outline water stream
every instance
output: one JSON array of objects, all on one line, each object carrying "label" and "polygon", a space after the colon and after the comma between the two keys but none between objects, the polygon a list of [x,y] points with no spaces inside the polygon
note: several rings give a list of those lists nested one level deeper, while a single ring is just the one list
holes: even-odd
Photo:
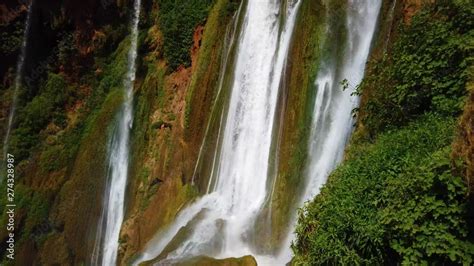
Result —
[{"label": "water stream", "polygon": [[120,229],[123,221],[125,194],[128,174],[129,158],[129,137],[133,122],[133,90],[136,72],[137,45],[138,39],[138,27],[140,12],[141,0],[135,0],[133,13],[130,25],[130,40],[131,44],[128,53],[128,61],[126,74],[123,86],[125,91],[124,94],[125,99],[118,115],[118,120],[109,142],[108,153],[108,162],[107,183],[105,192],[102,216],[96,234],[96,241],[92,258],[92,265],[115,265],[118,251]]},{"label": "water stream", "polygon": [[[23,38],[17,62],[15,76],[13,92],[12,101],[8,117],[6,131],[3,142],[3,151],[2,158],[5,159],[8,151],[8,146],[12,128],[16,110],[19,91],[22,85],[23,81],[23,77],[24,65],[27,49],[28,37],[31,26],[30,27],[31,22],[33,1],[31,1],[28,7],[27,15],[24,27],[23,34]],[[3,175],[0,175],[0,184],[3,179]]]}]

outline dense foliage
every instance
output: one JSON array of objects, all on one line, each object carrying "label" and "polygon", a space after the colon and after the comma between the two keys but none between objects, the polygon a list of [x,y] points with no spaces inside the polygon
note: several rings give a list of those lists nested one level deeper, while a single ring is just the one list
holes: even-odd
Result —
[{"label": "dense foliage", "polygon": [[415,264],[441,262],[447,263],[452,262],[471,264],[474,260],[474,244],[468,240],[468,227],[466,199],[466,187],[461,177],[452,174],[449,154],[454,126],[453,119],[432,115],[428,115],[402,129],[380,135],[372,146],[364,143],[351,147],[346,163],[335,171],[324,188],[314,201],[308,204],[300,214],[299,225],[297,229],[298,238],[293,247],[296,254],[296,262],[303,264],[355,264],[378,265],[385,263],[399,261],[409,264]]},{"label": "dense foliage", "polygon": [[20,159],[25,159],[28,155],[31,148],[38,142],[39,133],[51,120],[59,126],[65,126],[65,117],[63,108],[69,98],[72,97],[71,93],[64,79],[61,75],[50,73],[47,80],[36,97],[23,108],[19,114],[19,124],[12,134],[11,143],[11,150]]},{"label": "dense foliage", "polygon": [[20,22],[16,22],[10,26],[14,29],[10,31],[9,32],[6,26],[2,25],[0,25],[0,54],[4,54],[5,55],[10,54],[16,51],[21,45],[23,34],[22,24]]},{"label": "dense foliage", "polygon": [[369,265],[396,264],[415,265],[462,264],[471,266],[474,261],[474,223],[468,200],[468,190],[462,175],[454,167],[457,163],[451,156],[451,146],[455,133],[456,117],[461,113],[464,103],[468,73],[470,46],[473,35],[472,14],[474,9],[468,5],[460,5],[461,1],[442,1],[435,5],[427,6],[411,19],[410,23],[401,26],[391,50],[381,60],[371,63],[370,70],[364,82],[358,89],[367,98],[358,112],[363,126],[359,130],[369,134],[370,138],[355,138],[349,147],[346,161],[334,171],[318,196],[300,211],[297,229],[297,238],[292,247],[296,255],[294,260],[295,264],[312,265],[328,264]]},{"label": "dense foliage", "polygon": [[405,123],[427,111],[432,111],[450,115],[459,115],[464,104],[465,88],[467,77],[467,69],[470,43],[474,35],[474,23],[472,19],[474,11],[469,5],[464,6],[451,3],[444,3],[426,7],[413,17],[409,25],[402,25],[399,31],[399,38],[395,43],[392,51],[386,57],[375,64],[374,72],[369,75],[361,86],[361,91],[370,90],[367,104],[361,107],[362,122],[366,124],[372,133]]},{"label": "dense foliage", "polygon": [[[65,179],[60,176],[55,176],[53,185],[45,188],[33,188],[21,182],[34,179],[39,182],[49,179],[47,175],[72,166],[78,150],[88,144],[84,139],[89,136],[94,140],[90,145],[97,147],[104,144],[100,140],[102,136],[107,136],[107,126],[116,112],[116,105],[122,102],[121,88],[126,67],[127,54],[129,47],[129,39],[125,38],[112,54],[96,58],[96,68],[103,69],[103,73],[87,73],[84,77],[83,84],[76,84],[67,79],[67,74],[63,73],[56,74],[52,70],[58,61],[49,62],[45,79],[39,86],[39,91],[17,111],[17,126],[12,132],[9,149],[9,153],[14,154],[17,165],[25,164],[28,159],[34,158],[37,165],[35,173],[31,173],[27,176],[23,174],[21,167],[18,168],[17,177],[19,182],[15,184],[15,199],[17,210],[27,214],[21,218],[21,225],[17,240],[19,245],[29,241],[39,246],[55,231],[59,230],[58,226],[53,223],[49,215],[55,199],[59,192],[54,182],[60,182]],[[1,212],[0,221],[5,224],[8,218],[7,213],[0,207]],[[61,55],[65,50],[60,47],[52,57],[61,59]],[[95,87],[90,94],[82,91],[86,84]],[[6,206],[6,196],[0,199],[1,206]],[[6,191],[5,181],[0,187]],[[93,130],[98,123],[100,130]],[[95,152],[91,158],[99,155]],[[81,108],[73,107],[75,104]],[[72,115],[75,110],[77,115]]]},{"label": "dense foliage", "polygon": [[159,19],[160,28],[163,33],[164,43],[164,53],[165,57],[168,61],[169,65],[172,69],[176,69],[179,65],[189,66],[191,62],[190,53],[190,48],[193,42],[193,37],[194,31],[197,25],[203,24],[214,1],[215,0],[190,0],[186,1],[164,0],[158,0],[157,2],[160,8]]},{"label": "dense foliage", "polygon": [[[17,118],[17,127],[13,130],[10,142],[10,151],[16,155],[18,161],[28,158],[33,148],[37,147],[41,138],[41,132],[45,130],[49,124],[52,128],[65,129],[69,129],[61,135],[58,140],[44,147],[43,158],[48,158],[47,161],[43,161],[43,167],[49,170],[51,170],[66,166],[64,164],[74,153],[77,148],[77,141],[80,139],[85,121],[83,121],[91,111],[96,111],[104,100],[109,91],[122,85],[122,77],[126,67],[126,56],[130,41],[126,38],[119,46],[116,51],[102,61],[98,60],[97,67],[103,68],[105,72],[103,76],[96,77],[89,74],[85,76],[85,80],[89,82],[95,82],[95,88],[90,96],[85,99],[87,95],[82,95],[75,90],[64,78],[64,74],[56,74],[48,70],[46,79],[42,84],[37,95],[33,95],[32,99],[28,102],[19,110]],[[79,123],[74,125],[68,125],[67,110],[75,101],[85,101],[84,108],[81,109]],[[58,49],[58,58],[61,58],[62,49]],[[99,78],[100,82],[94,81]]]}]

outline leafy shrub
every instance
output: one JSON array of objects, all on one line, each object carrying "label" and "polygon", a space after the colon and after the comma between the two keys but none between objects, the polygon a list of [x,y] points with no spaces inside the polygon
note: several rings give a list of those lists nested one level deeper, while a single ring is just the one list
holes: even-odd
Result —
[{"label": "leafy shrub", "polygon": [[104,100],[106,96],[111,90],[123,87],[124,76],[127,69],[128,57],[127,57],[130,46],[130,35],[119,44],[119,45],[115,52],[111,54],[108,58],[104,59],[98,58],[96,67],[104,70],[100,77],[100,82],[97,84],[87,102],[87,108],[91,110],[99,106]]},{"label": "leafy shrub", "polygon": [[176,69],[179,65],[189,66],[191,62],[190,51],[193,41],[193,34],[196,26],[203,23],[210,9],[215,0],[190,0],[186,1],[164,0],[159,0],[157,1],[159,8],[159,21],[160,29],[163,33],[164,41],[164,54],[168,62],[171,69]]},{"label": "leafy shrub", "polygon": [[451,175],[452,168],[449,160],[450,148],[446,147],[432,154],[426,162],[419,166],[412,166],[399,176],[387,179],[386,188],[382,193],[386,206],[381,213],[382,223],[386,226],[390,239],[390,246],[401,256],[403,264],[420,264],[428,261],[431,265],[435,262],[447,264],[455,262],[467,264],[472,264],[474,256],[474,243],[467,241],[469,223],[465,219],[467,208],[466,196],[467,188],[461,177]]},{"label": "leafy shrub", "polygon": [[362,115],[362,121],[374,132],[393,126],[402,125],[427,111],[432,111],[447,115],[457,115],[461,112],[464,101],[469,49],[469,41],[474,34],[472,21],[473,9],[456,5],[452,2],[445,1],[443,3],[429,6],[414,16],[410,24],[401,26],[399,37],[394,44],[393,50],[383,59],[376,63],[372,73],[364,82],[361,90],[370,89],[371,94],[366,105],[361,107]]},{"label": "leafy shrub", "polygon": [[461,177],[452,175],[449,154],[454,126],[454,120],[432,115],[428,115],[400,130],[385,133],[379,136],[374,144],[360,144],[351,148],[348,154],[349,159],[333,173],[319,195],[300,211],[298,226],[296,230],[297,238],[292,247],[296,255],[295,264],[313,265],[326,264],[370,265],[393,264],[459,263],[472,264],[474,257],[474,244],[468,237],[469,224],[474,221],[467,221],[466,188]]},{"label": "leafy shrub", "polygon": [[0,54],[6,55],[11,54],[20,49],[22,44],[24,27],[24,21],[16,21],[8,25],[0,25]]},{"label": "leafy shrub", "polygon": [[68,62],[72,58],[78,53],[77,48],[75,45],[76,41],[74,38],[74,34],[69,32],[64,34],[58,42],[58,47],[57,45],[58,53],[58,59],[60,64],[65,65],[69,65]]},{"label": "leafy shrub", "polygon": [[12,133],[12,137],[10,141],[10,148],[19,160],[25,159],[29,155],[30,149],[38,143],[39,133],[49,122],[53,120],[58,121],[60,125],[64,125],[64,118],[63,109],[68,100],[70,93],[67,84],[61,75],[50,73],[48,75],[48,79],[41,88],[38,95],[31,100],[19,113],[19,121],[18,126]]}]

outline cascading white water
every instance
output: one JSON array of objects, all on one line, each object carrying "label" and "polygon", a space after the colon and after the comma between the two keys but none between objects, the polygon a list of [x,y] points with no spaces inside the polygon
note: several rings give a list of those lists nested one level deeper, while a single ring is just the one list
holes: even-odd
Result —
[{"label": "cascading white water", "polygon": [[[3,151],[2,158],[5,159],[8,151],[8,144],[10,136],[16,109],[18,94],[23,81],[23,73],[24,63],[26,55],[26,50],[28,41],[28,37],[30,29],[33,1],[28,6],[27,17],[25,23],[22,42],[17,62],[15,76],[12,100],[10,111],[8,116],[6,132],[4,137],[3,144]],[[0,175],[0,184],[3,179],[3,175]]]},{"label": "cascading white water", "polygon": [[[131,29],[131,34],[130,38],[131,44],[128,53],[128,62],[126,75],[124,81],[125,99],[123,104],[119,113],[117,124],[113,131],[108,150],[108,162],[107,183],[104,201],[103,211],[100,223],[98,227],[96,241],[92,258],[92,264],[108,266],[116,264],[119,242],[120,229],[123,221],[125,194],[128,174],[129,156],[129,138],[130,132],[133,122],[133,88],[136,75],[137,41],[138,43],[138,27],[140,12],[141,0],[135,0],[133,14],[130,25]],[[101,258],[101,263],[98,262]]]},{"label": "cascading white water", "polygon": [[[304,200],[312,199],[319,192],[320,188],[326,181],[328,175],[342,159],[346,143],[353,127],[353,122],[352,110],[358,106],[359,100],[353,93],[357,85],[362,81],[369,52],[381,4],[381,0],[349,0],[346,23],[347,37],[342,63],[339,68],[334,59],[330,59],[326,62],[321,62],[321,68],[316,79],[317,93],[309,149],[310,159],[308,173],[308,185],[305,193]],[[349,87],[343,91],[340,82],[346,78]]]},{"label": "cascading white water", "polygon": [[[288,19],[280,39],[275,39],[273,28],[279,23],[270,15],[278,10],[277,5],[255,1],[249,1],[243,30],[241,35],[234,80],[228,115],[226,121],[216,174],[211,176],[209,193],[182,211],[172,225],[158,235],[147,246],[145,252],[136,263],[152,259],[166,250],[165,259],[176,259],[202,255],[217,257],[234,257],[250,254],[254,255],[259,263],[276,265],[288,262],[291,258],[290,243],[294,236],[291,231],[283,244],[287,246],[276,257],[268,257],[256,253],[248,243],[255,219],[261,209],[268,191],[266,186],[270,146],[277,92],[285,62],[298,3],[288,11]],[[312,123],[311,141],[309,147],[310,161],[307,171],[307,185],[302,197],[302,202],[310,199],[316,195],[330,173],[341,160],[347,140],[352,130],[353,119],[351,112],[358,104],[358,98],[351,94],[362,79],[381,3],[380,0],[363,1],[349,0],[346,21],[347,38],[343,55],[335,54],[324,58],[315,82],[318,89],[315,101],[315,111]],[[191,226],[190,232],[178,246],[173,246],[171,251],[167,249],[182,229]],[[346,78],[350,87],[343,92],[340,82]],[[267,88],[267,90],[255,90],[255,88]],[[328,42],[340,41],[329,38]],[[340,62],[334,57],[342,57]],[[263,62],[272,62],[271,66]]]},{"label": "cascading white water", "polygon": [[[208,193],[182,211],[171,226],[159,234],[148,244],[144,253],[135,263],[152,259],[158,256],[175,237],[182,227],[191,226],[193,231],[172,252],[167,255],[167,259],[176,259],[202,255],[218,257],[234,257],[250,254],[259,257],[252,249],[248,232],[252,230],[257,216],[263,206],[267,191],[267,183],[270,149],[278,91],[287,56],[297,11],[301,1],[289,1],[288,5],[281,5],[280,1],[271,1],[249,0],[247,6],[239,41],[229,106],[222,136],[222,142],[214,180],[210,180],[208,184],[213,184]],[[285,12],[286,22],[282,25],[281,12]],[[287,10],[281,10],[283,6],[287,6]]]},{"label": "cascading white water", "polygon": [[[381,4],[381,0],[349,0],[346,19],[346,39],[343,56],[336,53],[322,61],[316,80],[317,92],[309,146],[309,162],[307,172],[307,185],[300,204],[311,199],[319,193],[321,186],[325,183],[330,172],[341,162],[347,141],[352,131],[353,123],[352,110],[358,106],[359,100],[353,93],[357,85],[362,81]],[[280,255],[282,260],[287,261],[291,259],[291,250],[287,249]],[[345,78],[350,86],[343,91],[341,83]],[[291,232],[286,242],[289,248],[289,243],[295,238]],[[338,40],[327,39],[328,42],[337,42]],[[341,57],[342,61],[338,63],[337,57]],[[334,30],[328,27],[328,31]]]},{"label": "cascading white water", "polygon": [[[222,60],[220,70],[215,103],[212,108],[210,116],[211,120],[213,116],[218,113],[215,111],[221,111],[220,117],[219,130],[217,138],[218,142],[220,139],[220,135],[224,112],[218,108],[217,103],[223,95],[224,86],[226,75],[227,67],[233,63],[228,61],[233,50],[232,48],[235,47],[235,39],[238,34],[237,32],[237,28],[241,11],[243,5],[241,4],[238,9],[231,22],[228,26],[226,32],[225,41],[222,54]],[[202,156],[204,152],[204,148],[207,143],[207,139],[209,138],[209,132],[211,127],[212,121],[208,122],[204,135],[204,139],[200,147],[200,148],[196,164],[194,169],[191,183],[195,186],[195,179],[198,169],[201,165],[202,161]],[[211,180],[213,175],[218,154],[218,150],[217,146],[214,150],[213,162],[211,167],[212,171],[210,175]],[[206,194],[210,192],[210,186],[212,182],[208,182],[208,187],[206,191]]]}]

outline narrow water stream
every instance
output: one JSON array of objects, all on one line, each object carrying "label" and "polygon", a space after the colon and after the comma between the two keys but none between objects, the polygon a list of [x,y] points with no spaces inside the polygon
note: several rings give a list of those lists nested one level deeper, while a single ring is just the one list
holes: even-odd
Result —
[{"label": "narrow water stream", "polygon": [[[13,92],[12,101],[8,117],[6,131],[3,142],[2,152],[3,150],[2,159],[4,161],[8,152],[8,146],[12,128],[17,106],[18,96],[21,87],[23,82],[24,64],[26,56],[29,32],[31,27],[31,21],[33,5],[33,0],[29,3],[26,20],[24,26],[23,34],[23,38],[20,50],[17,61],[14,84]],[[4,177],[2,173],[0,176],[0,184]]]},{"label": "narrow water stream", "polygon": [[108,153],[108,162],[107,183],[104,198],[102,215],[98,226],[95,245],[92,257],[92,265],[116,265],[119,242],[120,229],[123,221],[125,194],[128,175],[129,157],[129,142],[130,132],[133,122],[133,90],[136,73],[137,43],[138,41],[138,27],[140,12],[141,0],[135,0],[133,13],[130,25],[130,47],[128,53],[128,58],[127,69],[123,84],[124,90],[124,102],[119,112],[116,124],[109,142]]}]

